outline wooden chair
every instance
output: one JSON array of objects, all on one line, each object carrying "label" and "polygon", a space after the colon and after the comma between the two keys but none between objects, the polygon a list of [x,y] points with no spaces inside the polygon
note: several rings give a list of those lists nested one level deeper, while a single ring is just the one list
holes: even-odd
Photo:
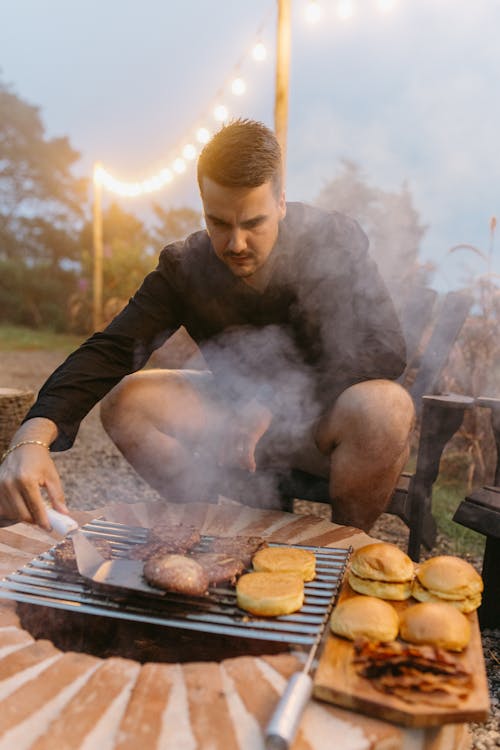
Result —
[{"label": "wooden chair", "polygon": [[486,539],[484,553],[482,574],[484,585],[483,601],[478,613],[481,627],[500,628],[500,472],[500,399],[482,397],[475,400],[479,407],[490,409],[492,426],[497,452],[497,461],[493,485],[476,489],[464,499],[457,509],[453,517],[454,521],[466,527],[485,535]]},{"label": "wooden chair", "polygon": [[[409,354],[407,368],[401,379],[412,396],[420,423],[420,430],[415,473],[403,473],[386,512],[401,518],[409,528],[408,555],[418,562],[422,543],[431,548],[436,540],[436,525],[432,512],[432,487],[438,475],[441,457],[445,446],[461,424],[466,409],[471,409],[475,401],[471,397],[452,394],[436,394],[439,380],[452,348],[468,314],[472,301],[470,295],[464,292],[450,292],[440,301],[435,290],[421,289],[410,294],[400,316]],[[295,469],[278,479],[283,509],[293,510],[293,499],[298,499],[329,503],[328,480]],[[421,341],[432,320],[432,332],[422,352]]]}]

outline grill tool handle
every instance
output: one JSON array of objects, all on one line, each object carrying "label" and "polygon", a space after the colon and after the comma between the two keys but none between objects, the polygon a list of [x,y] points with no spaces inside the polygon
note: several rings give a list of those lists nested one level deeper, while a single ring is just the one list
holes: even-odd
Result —
[{"label": "grill tool handle", "polygon": [[64,536],[78,528],[78,523],[70,517],[55,510],[51,507],[47,507],[47,513],[48,519],[54,531]]},{"label": "grill tool handle", "polygon": [[312,678],[306,672],[297,672],[291,677],[270,721],[266,729],[265,737],[267,750],[287,750],[294,739],[301,717],[302,713],[312,694],[313,682]]}]

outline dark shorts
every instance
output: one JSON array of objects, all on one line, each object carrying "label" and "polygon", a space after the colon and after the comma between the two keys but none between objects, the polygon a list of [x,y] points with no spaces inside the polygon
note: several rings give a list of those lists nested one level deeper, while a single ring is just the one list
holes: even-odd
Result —
[{"label": "dark shorts", "polygon": [[[273,404],[273,419],[268,430],[259,442],[256,452],[257,467],[263,469],[281,469],[296,468],[322,476],[329,476],[329,458],[323,455],[317,447],[314,437],[315,428],[322,414],[321,408],[313,399],[312,394],[305,393],[303,388],[298,394],[297,389],[282,388],[278,397]],[[215,409],[218,413],[234,406],[228,400],[226,395],[218,385],[216,377],[209,370],[180,370],[181,375],[206,399],[208,409]]]}]

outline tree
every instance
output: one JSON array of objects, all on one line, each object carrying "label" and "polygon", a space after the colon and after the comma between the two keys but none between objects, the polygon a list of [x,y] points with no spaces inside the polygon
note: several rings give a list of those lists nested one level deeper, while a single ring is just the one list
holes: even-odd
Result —
[{"label": "tree", "polygon": [[19,98],[7,85],[0,81],[0,259],[8,259],[31,264],[46,263],[55,268],[65,259],[74,260],[78,258],[78,250],[76,221],[81,218],[86,197],[86,180],[74,176],[71,170],[79,158],[79,153],[73,149],[66,137],[48,139],[45,135],[38,108]]},{"label": "tree", "polygon": [[[156,266],[158,253],[152,246],[150,234],[142,222],[134,215],[124,211],[114,202],[103,213],[103,301],[105,322],[109,321],[123,306],[140,285],[144,277]],[[70,298],[70,320],[71,328],[78,331],[88,331],[91,318],[91,295],[93,271],[92,234],[92,224],[88,221],[82,229],[79,243],[82,249],[82,278],[79,291]]]},{"label": "tree", "polygon": [[152,236],[155,243],[160,247],[177,240],[181,240],[197,230],[201,229],[202,220],[201,213],[192,209],[187,207],[175,208],[166,210],[157,204],[153,204],[153,209],[157,219],[158,223],[153,226]]},{"label": "tree", "polygon": [[352,162],[345,160],[342,164],[342,172],[322,189],[316,201],[319,206],[331,210],[336,210],[347,214],[358,220],[370,239],[370,251],[395,298],[404,293],[408,283],[425,283],[432,267],[422,265],[418,258],[421,240],[427,228],[420,223],[409,189],[404,184],[399,193],[385,191],[367,184],[361,174],[359,167]]}]

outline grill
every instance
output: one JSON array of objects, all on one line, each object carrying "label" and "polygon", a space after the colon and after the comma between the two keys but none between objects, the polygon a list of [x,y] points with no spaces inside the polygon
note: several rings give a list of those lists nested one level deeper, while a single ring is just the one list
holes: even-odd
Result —
[{"label": "grill", "polygon": [[[0,580],[0,596],[28,605],[39,605],[45,608],[107,618],[175,630],[217,635],[227,638],[273,643],[309,648],[313,645],[333,598],[337,595],[351,550],[295,545],[316,553],[316,580],[305,584],[305,602],[301,610],[293,614],[274,618],[256,618],[237,607],[235,590],[229,586],[211,587],[206,597],[190,597],[158,591],[158,595],[100,586],[68,571],[55,561],[51,549],[35,558],[22,568]],[[96,519],[81,528],[90,540],[98,538],[109,540],[114,558],[126,557],[132,546],[146,542],[148,529]],[[203,536],[195,550],[202,551],[213,537]]]}]

